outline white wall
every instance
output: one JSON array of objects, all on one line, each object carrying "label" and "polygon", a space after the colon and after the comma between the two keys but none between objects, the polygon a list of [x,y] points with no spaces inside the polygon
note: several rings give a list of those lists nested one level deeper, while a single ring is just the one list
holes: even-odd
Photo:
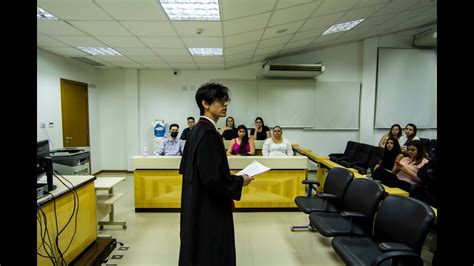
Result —
[{"label": "white wall", "polygon": [[[97,84],[98,70],[94,68],[70,59],[39,49],[37,49],[37,140],[50,139],[50,149],[57,149],[63,147],[62,138],[61,98],[60,91],[60,78],[81,82],[88,84]],[[97,89],[89,87],[88,91],[89,109],[89,117],[91,164],[92,172],[100,170],[100,151],[99,147],[100,139],[100,120],[94,114],[98,114],[99,105]],[[40,129],[40,122],[46,122],[46,129]],[[48,127],[49,122],[55,123],[53,128]]]},{"label": "white wall", "polygon": [[[181,132],[186,126],[186,117],[191,115],[197,118],[199,114],[194,99],[195,90],[202,84],[212,79],[255,79],[260,73],[260,63],[230,70],[206,71],[178,70],[178,75],[173,75],[173,70],[147,70],[103,69],[99,71],[80,63],[38,50],[38,121],[47,121],[54,120],[57,126],[48,132],[52,138],[56,149],[61,141],[60,117],[59,77],[89,83],[96,83],[98,88],[89,90],[89,112],[91,128],[91,148],[93,172],[101,170],[131,170],[131,156],[139,154],[145,146],[153,150],[153,131],[152,124],[155,119],[164,119],[167,123],[178,122]],[[322,81],[357,81],[362,83],[359,130],[318,130],[284,129],[284,136],[291,141],[322,155],[343,151],[348,140],[359,141],[376,145],[379,139],[388,129],[374,129],[376,61],[377,47],[410,47],[412,34],[400,33],[394,35],[368,39],[360,42],[346,44],[283,58],[277,61],[293,63],[313,63],[321,61],[326,67],[326,72],[317,78]],[[419,130],[418,137],[437,138],[436,129]],[[45,134],[38,128],[38,140]],[[224,119],[220,119],[218,126],[224,125]],[[48,105],[39,105],[48,101]]]}]

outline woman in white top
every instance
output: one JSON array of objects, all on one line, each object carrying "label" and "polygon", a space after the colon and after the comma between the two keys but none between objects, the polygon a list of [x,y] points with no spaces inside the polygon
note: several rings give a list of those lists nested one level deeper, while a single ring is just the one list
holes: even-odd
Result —
[{"label": "woman in white top", "polygon": [[262,153],[263,156],[293,156],[293,150],[291,144],[287,139],[282,137],[282,131],[281,127],[277,126],[276,125],[273,129],[273,135],[271,138],[267,138],[263,144]]}]

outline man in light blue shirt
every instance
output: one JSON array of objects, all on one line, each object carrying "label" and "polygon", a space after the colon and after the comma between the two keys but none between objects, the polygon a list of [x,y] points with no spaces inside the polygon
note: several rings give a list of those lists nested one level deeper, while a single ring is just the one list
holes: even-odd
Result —
[{"label": "man in light blue shirt", "polygon": [[178,139],[177,138],[179,131],[179,125],[177,124],[171,124],[169,128],[169,138],[164,138],[159,145],[158,149],[155,151],[155,155],[160,156],[181,156],[184,149],[184,143],[182,140]]}]

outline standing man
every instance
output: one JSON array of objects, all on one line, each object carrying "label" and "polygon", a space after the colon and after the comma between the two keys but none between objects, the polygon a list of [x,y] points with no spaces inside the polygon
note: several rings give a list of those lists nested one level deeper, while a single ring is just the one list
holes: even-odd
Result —
[{"label": "standing man", "polygon": [[214,83],[205,83],[196,92],[195,99],[200,111],[200,118],[197,124],[188,136],[180,166],[179,173],[183,175],[181,203],[180,228],[180,243],[179,266],[231,266],[236,265],[236,257],[233,218],[232,212],[233,208],[233,200],[240,200],[242,187],[248,185],[253,178],[247,175],[239,176],[230,173],[226,154],[221,135],[217,132],[216,123],[220,117],[225,117],[230,99],[228,94],[229,89],[222,85]]},{"label": "standing man", "polygon": [[184,129],[181,135],[180,139],[185,141],[190,132],[193,128],[195,124],[195,121],[194,117],[189,117],[188,116],[187,121],[188,128]]},{"label": "standing man", "polygon": [[177,124],[171,124],[169,128],[169,133],[170,137],[168,138],[163,138],[163,139],[160,143],[158,148],[155,152],[155,155],[160,156],[178,156],[182,155],[184,147],[184,143],[179,139],[177,139],[177,138],[179,131],[179,125]]}]

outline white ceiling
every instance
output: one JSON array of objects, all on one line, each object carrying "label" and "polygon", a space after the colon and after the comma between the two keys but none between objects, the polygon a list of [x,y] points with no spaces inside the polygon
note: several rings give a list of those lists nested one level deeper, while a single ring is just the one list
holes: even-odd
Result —
[{"label": "white ceiling", "polygon": [[[437,23],[437,0],[219,0],[221,21],[170,21],[161,6],[159,0],[38,0],[36,5],[60,19],[56,21],[37,20],[37,47],[65,57],[84,57],[103,64],[102,68],[115,67],[149,69],[227,69],[256,63],[271,59],[378,36]],[[331,25],[361,18],[367,19],[350,31],[321,36],[321,34]],[[79,46],[89,46],[110,47],[120,52],[124,56],[91,56],[75,48]],[[210,47],[224,47],[224,57],[207,57],[191,56],[186,48],[207,48]],[[196,34],[199,28],[203,29],[202,34]],[[277,33],[285,28],[284,33]]]}]

